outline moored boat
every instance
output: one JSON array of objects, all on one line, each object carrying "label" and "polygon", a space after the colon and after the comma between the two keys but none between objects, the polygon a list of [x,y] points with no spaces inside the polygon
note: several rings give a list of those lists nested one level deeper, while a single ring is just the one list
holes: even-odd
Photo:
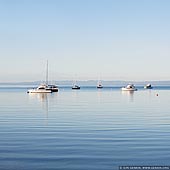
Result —
[{"label": "moored boat", "polygon": [[48,87],[45,85],[41,85],[36,88],[30,89],[26,92],[29,93],[52,93],[52,90],[46,88]]},{"label": "moored boat", "polygon": [[79,86],[75,84],[72,86],[73,91],[74,90],[76,90],[80,89],[80,86]]},{"label": "moored boat", "polygon": [[47,93],[58,92],[58,87],[55,85],[49,85],[48,82],[48,61],[47,59],[46,73],[46,83],[40,85],[36,88],[30,89],[26,92],[28,93]]},{"label": "moored boat", "polygon": [[98,81],[97,88],[103,88],[101,81]]},{"label": "moored boat", "polygon": [[123,90],[121,91],[137,91],[137,89],[133,84],[129,84],[125,87],[120,88]]},{"label": "moored boat", "polygon": [[51,90],[53,92],[58,92],[58,86],[54,85],[47,85],[46,90]]},{"label": "moored boat", "polygon": [[48,84],[48,61],[47,59],[46,73],[46,88],[47,90],[51,90],[53,92],[58,92],[58,86],[57,86],[53,84]]},{"label": "moored boat", "polygon": [[97,87],[98,88],[103,88],[102,84],[98,84]]},{"label": "moored boat", "polygon": [[146,89],[152,89],[153,87],[152,88],[151,84],[148,84],[143,87]]}]

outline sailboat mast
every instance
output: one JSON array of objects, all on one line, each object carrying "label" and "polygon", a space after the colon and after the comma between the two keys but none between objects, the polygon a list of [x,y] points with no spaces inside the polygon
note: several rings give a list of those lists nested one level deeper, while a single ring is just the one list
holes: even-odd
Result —
[{"label": "sailboat mast", "polygon": [[47,61],[47,65],[46,68],[47,66],[46,71],[46,85],[48,85],[48,59]]}]

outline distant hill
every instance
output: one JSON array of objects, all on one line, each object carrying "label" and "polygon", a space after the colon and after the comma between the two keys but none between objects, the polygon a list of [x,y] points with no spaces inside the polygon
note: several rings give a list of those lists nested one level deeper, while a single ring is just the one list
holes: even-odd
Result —
[{"label": "distant hill", "polygon": [[[127,81],[117,80],[107,81],[103,80],[101,81],[104,87],[105,86],[123,86],[129,83],[132,83],[136,85],[137,86],[143,86],[147,84],[147,83],[151,83],[154,87],[154,85],[161,86],[170,86],[170,81]],[[25,85],[32,86],[36,86],[42,83],[41,81],[36,81],[32,82],[4,82],[0,83],[1,86],[8,85],[12,86],[12,85],[16,86],[17,85],[22,85],[27,86]],[[96,86],[98,81],[96,80],[88,80],[86,81],[77,81],[77,84],[81,86]],[[60,86],[72,86],[73,82],[73,81],[68,80],[62,81],[54,81],[56,80],[52,81],[51,80],[52,84],[56,84]],[[50,82],[49,83],[50,85]]]}]

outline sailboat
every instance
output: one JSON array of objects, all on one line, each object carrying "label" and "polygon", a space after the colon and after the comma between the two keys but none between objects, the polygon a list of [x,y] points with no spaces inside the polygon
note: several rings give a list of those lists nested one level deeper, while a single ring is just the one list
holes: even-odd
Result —
[{"label": "sailboat", "polygon": [[58,92],[58,86],[54,85],[48,84],[48,59],[47,61],[47,66],[46,79],[46,87],[47,85],[46,89],[49,90],[51,90],[53,92]]},{"label": "sailboat", "polygon": [[97,88],[103,88],[101,81],[98,81]]},{"label": "sailboat", "polygon": [[48,85],[48,61],[47,59],[47,63],[46,78],[46,83],[44,84],[39,85],[37,88],[30,89],[26,92],[29,93],[47,93],[58,92],[58,87],[55,85]]},{"label": "sailboat", "polygon": [[153,88],[151,84],[148,84],[143,87],[146,89],[152,89]]},{"label": "sailboat", "polygon": [[72,89],[75,90],[79,90],[80,88],[81,87],[77,85],[76,80],[73,84]]},{"label": "sailboat", "polygon": [[74,90],[76,90],[80,89],[80,86],[79,86],[75,84],[72,86],[73,91]]},{"label": "sailboat", "polygon": [[129,84],[125,87],[120,88],[123,90],[121,91],[137,91],[137,89],[133,84]]}]

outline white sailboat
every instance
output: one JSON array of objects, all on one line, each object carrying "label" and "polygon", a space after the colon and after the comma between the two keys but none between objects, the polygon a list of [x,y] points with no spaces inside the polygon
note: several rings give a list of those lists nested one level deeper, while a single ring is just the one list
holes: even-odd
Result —
[{"label": "white sailboat", "polygon": [[78,86],[76,81],[74,81],[72,88],[74,90],[79,90],[80,88],[80,86]]},{"label": "white sailboat", "polygon": [[129,84],[125,87],[120,88],[123,90],[121,91],[137,91],[137,89],[133,84]]},{"label": "white sailboat", "polygon": [[26,92],[29,93],[47,93],[58,92],[58,87],[55,85],[48,85],[48,61],[47,59],[47,63],[46,76],[46,83],[44,84],[39,85],[37,88],[30,89]]},{"label": "white sailboat", "polygon": [[53,92],[58,92],[58,86],[51,84],[53,85],[49,84],[48,83],[48,59],[47,61],[47,66],[46,79],[46,87],[47,85],[46,89],[49,90],[51,90]]},{"label": "white sailboat", "polygon": [[98,81],[97,88],[103,88],[101,81]]},{"label": "white sailboat", "polygon": [[80,89],[80,86],[79,86],[75,84],[74,84],[72,88],[73,90],[77,90]]},{"label": "white sailboat", "polygon": [[151,84],[148,84],[143,87],[146,89],[152,89],[153,88]]}]

